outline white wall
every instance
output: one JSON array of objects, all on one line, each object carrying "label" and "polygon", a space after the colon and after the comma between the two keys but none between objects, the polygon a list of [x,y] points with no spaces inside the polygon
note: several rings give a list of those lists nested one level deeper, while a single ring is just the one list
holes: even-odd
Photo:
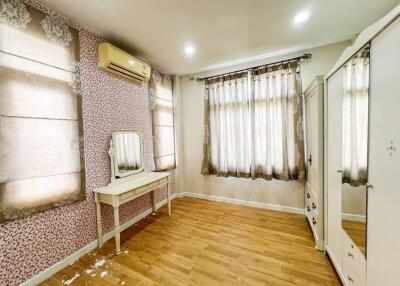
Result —
[{"label": "white wall", "polygon": [[327,73],[336,61],[341,53],[351,43],[347,41],[339,43],[320,47],[308,50],[250,63],[200,74],[180,77],[180,85],[181,105],[182,109],[180,114],[182,131],[179,140],[182,147],[181,162],[183,166],[182,174],[183,178],[181,184],[180,191],[210,195],[256,202],[260,203],[275,204],[289,207],[304,208],[304,185],[298,182],[268,181],[261,179],[256,180],[233,178],[224,178],[213,176],[204,176],[200,174],[203,152],[203,122],[204,118],[203,113],[204,83],[193,81],[189,79],[192,76],[198,77],[205,76],[257,65],[298,56],[309,51],[312,55],[312,61],[303,65],[301,71],[303,91],[315,76]]}]

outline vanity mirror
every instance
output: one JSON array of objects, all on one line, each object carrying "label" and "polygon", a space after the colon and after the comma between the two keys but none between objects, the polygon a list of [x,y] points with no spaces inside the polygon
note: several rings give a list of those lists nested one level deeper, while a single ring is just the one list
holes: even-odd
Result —
[{"label": "vanity mirror", "polygon": [[110,143],[110,151],[109,151],[111,159],[112,180],[136,174],[145,171],[143,156],[143,146],[142,135],[138,131],[130,130],[119,130],[112,133],[112,139]]},{"label": "vanity mirror", "polygon": [[366,46],[342,67],[343,71],[343,90],[342,113],[342,168],[340,171],[342,175],[342,227],[347,234],[362,253],[366,256],[367,198],[368,142],[369,84],[369,46]]}]

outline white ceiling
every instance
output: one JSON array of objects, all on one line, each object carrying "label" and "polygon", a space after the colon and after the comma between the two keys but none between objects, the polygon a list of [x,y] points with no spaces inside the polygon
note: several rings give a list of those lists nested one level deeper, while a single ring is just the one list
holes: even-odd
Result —
[{"label": "white ceiling", "polygon": [[[100,0],[41,0],[41,2],[70,18],[83,26],[167,72],[178,74],[186,74],[209,69],[216,65],[254,56],[261,57],[284,50],[293,50],[321,45],[353,38],[357,33],[383,16],[400,3],[400,0]],[[294,25],[293,19],[296,14],[306,10],[310,12],[310,19],[301,26]],[[190,58],[186,57],[183,50],[187,43],[193,44],[197,50],[196,54]]]}]

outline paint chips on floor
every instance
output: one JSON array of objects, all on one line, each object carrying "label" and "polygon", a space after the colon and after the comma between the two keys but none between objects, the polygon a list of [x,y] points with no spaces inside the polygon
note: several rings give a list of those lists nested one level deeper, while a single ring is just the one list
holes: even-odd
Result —
[{"label": "paint chips on floor", "polygon": [[68,280],[64,282],[63,281],[63,285],[68,285],[72,284],[75,280],[76,279],[81,275],[78,273],[76,273],[75,276]]}]

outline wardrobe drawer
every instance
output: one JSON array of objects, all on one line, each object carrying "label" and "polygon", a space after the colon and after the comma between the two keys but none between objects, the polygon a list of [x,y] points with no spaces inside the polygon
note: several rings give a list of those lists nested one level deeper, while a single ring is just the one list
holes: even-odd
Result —
[{"label": "wardrobe drawer", "polygon": [[312,208],[310,203],[307,201],[306,202],[306,211],[307,215],[311,217],[312,212]]},{"label": "wardrobe drawer", "polygon": [[315,214],[310,207],[310,211],[309,213],[308,211],[306,216],[308,220],[310,225],[314,230],[315,232],[317,228],[317,222],[318,222],[317,218]]},{"label": "wardrobe drawer", "polygon": [[343,241],[343,245],[342,249],[343,251],[342,255],[343,261],[343,272],[348,283],[348,285],[361,286],[366,286],[366,261],[363,255],[359,249],[358,249],[346,234]]},{"label": "wardrobe drawer", "polygon": [[313,193],[309,190],[306,190],[306,194],[305,192],[306,197],[306,201],[311,201],[311,193]]},{"label": "wardrobe drawer", "polygon": [[310,190],[311,198],[312,201],[314,202],[318,202],[318,198],[315,192],[315,190]]},{"label": "wardrobe drawer", "polygon": [[318,212],[317,203],[316,205],[315,201],[312,201],[310,207],[313,213],[314,213],[316,218],[318,217]]},{"label": "wardrobe drawer", "polygon": [[311,212],[310,218],[310,222],[313,228],[317,228],[317,221],[318,223],[317,219],[318,219],[316,215],[314,214],[316,213]]},{"label": "wardrobe drawer", "polygon": [[313,213],[316,218],[318,217],[318,208],[317,204],[315,200],[314,201],[311,195],[311,198],[306,200],[306,208],[309,213]]}]

